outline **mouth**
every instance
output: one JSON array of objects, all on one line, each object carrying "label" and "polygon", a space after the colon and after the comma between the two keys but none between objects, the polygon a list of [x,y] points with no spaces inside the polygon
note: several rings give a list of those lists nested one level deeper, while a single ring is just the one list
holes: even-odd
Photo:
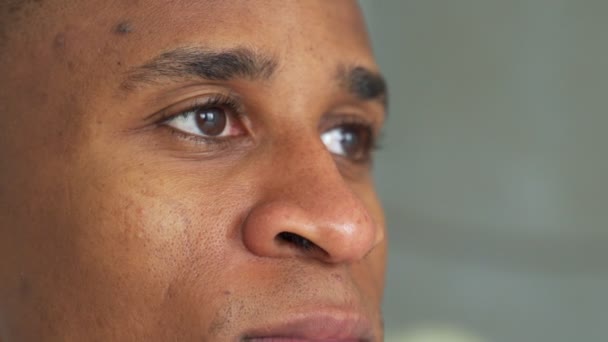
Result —
[{"label": "mouth", "polygon": [[359,313],[344,311],[325,311],[317,310],[311,312],[288,316],[281,320],[252,329],[244,334],[239,340],[239,342],[370,342],[374,341],[371,325],[368,319]]}]

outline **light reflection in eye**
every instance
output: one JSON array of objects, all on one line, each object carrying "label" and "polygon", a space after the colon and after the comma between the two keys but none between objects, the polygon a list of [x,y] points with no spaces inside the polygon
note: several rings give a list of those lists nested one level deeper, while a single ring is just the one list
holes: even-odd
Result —
[{"label": "light reflection in eye", "polygon": [[338,127],[325,132],[321,134],[321,138],[323,142],[329,151],[334,154],[344,156],[348,156],[343,145],[343,133],[342,128]]},{"label": "light reflection in eye", "polygon": [[369,158],[371,147],[371,133],[369,128],[362,125],[343,125],[326,131],[321,134],[321,139],[330,153],[357,161],[363,161]]}]

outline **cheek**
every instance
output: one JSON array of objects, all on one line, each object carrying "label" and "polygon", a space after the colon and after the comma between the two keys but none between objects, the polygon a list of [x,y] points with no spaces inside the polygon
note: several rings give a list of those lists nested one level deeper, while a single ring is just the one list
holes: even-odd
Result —
[{"label": "cheek", "polygon": [[202,213],[196,210],[196,204],[182,197],[172,197],[171,193],[149,190],[153,196],[138,194],[136,185],[130,184],[135,193],[127,194],[124,190],[117,194],[110,191],[94,196],[100,202],[95,214],[84,219],[79,225],[86,228],[81,237],[83,252],[111,264],[112,272],[128,268],[130,272],[153,274],[160,279],[175,278],[196,265],[189,265],[195,260],[202,262],[201,269],[207,269],[216,262],[213,259],[219,256],[223,245],[223,218],[212,212]]},{"label": "cheek", "polygon": [[212,306],[222,288],[222,267],[228,262],[227,241],[231,228],[238,225],[238,211],[229,193],[211,188],[207,191],[165,174],[138,171],[132,174],[122,173],[121,179],[92,177],[94,183],[87,182],[86,191],[79,204],[81,211],[77,217],[76,225],[80,227],[77,241],[79,263],[91,275],[87,279],[90,296],[99,301],[93,307],[108,308],[110,302],[113,307],[102,312],[117,321],[128,317],[151,318],[143,321],[156,322],[161,319],[168,324],[194,325],[201,324],[213,310],[201,310],[201,304]]}]

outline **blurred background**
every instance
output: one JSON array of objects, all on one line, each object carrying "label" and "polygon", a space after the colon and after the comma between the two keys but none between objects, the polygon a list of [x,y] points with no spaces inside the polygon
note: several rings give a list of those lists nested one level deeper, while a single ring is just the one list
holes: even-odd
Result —
[{"label": "blurred background", "polygon": [[390,83],[390,116],[381,149],[377,154],[375,175],[388,218],[391,249],[385,303],[386,341],[423,342],[608,341],[608,127],[608,0],[361,0],[378,60]]}]

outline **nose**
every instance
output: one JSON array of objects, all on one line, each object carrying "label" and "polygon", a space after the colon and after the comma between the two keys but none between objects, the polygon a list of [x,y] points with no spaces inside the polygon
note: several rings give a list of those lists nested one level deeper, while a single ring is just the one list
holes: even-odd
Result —
[{"label": "nose", "polygon": [[242,226],[242,238],[245,246],[252,253],[260,257],[281,258],[313,258],[326,263],[352,263],[362,259],[384,238],[383,229],[375,222],[363,200],[353,189],[339,171],[334,160],[322,146],[322,151],[305,154],[312,157],[299,157],[294,153],[281,160],[289,165],[275,163],[274,170],[266,187],[264,198],[250,210]]}]

